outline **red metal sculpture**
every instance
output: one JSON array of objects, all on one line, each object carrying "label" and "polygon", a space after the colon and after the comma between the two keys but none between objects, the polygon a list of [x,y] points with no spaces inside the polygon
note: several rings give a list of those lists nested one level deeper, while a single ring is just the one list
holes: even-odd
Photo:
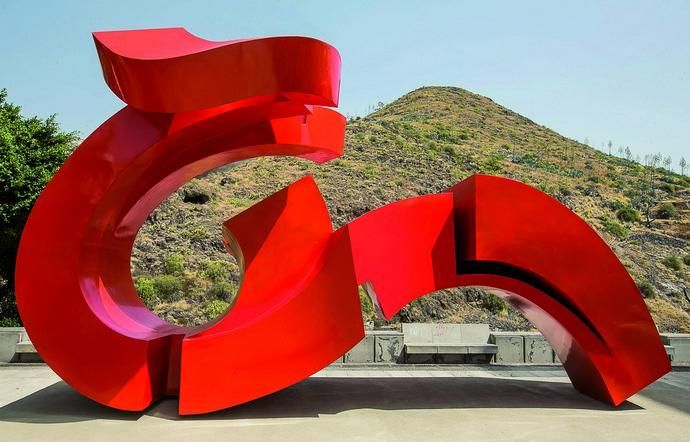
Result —
[{"label": "red metal sculpture", "polygon": [[616,405],[670,370],[658,333],[633,281],[613,253],[591,228],[566,208],[539,191],[507,179],[475,175],[444,193],[399,201],[366,214],[334,232],[323,200],[312,178],[307,176],[224,223],[224,242],[243,267],[244,276],[236,304],[221,318],[200,328],[177,327],[160,320],[144,306],[133,288],[129,263],[135,235],[154,207],[188,180],[218,166],[258,156],[289,155],[322,162],[342,155],[345,121],[339,113],[321,106],[338,105],[340,58],[334,47],[307,37],[285,37],[216,42],[196,38],[181,28],[98,33],[94,35],[106,83],[128,105],[100,126],[63,165],[38,200],[25,227],[17,260],[16,291],[20,313],[31,339],[46,362],[72,387],[102,404],[125,410],[142,410],[162,395],[179,395],[179,414],[205,413],[245,402],[292,385],[329,364],[364,337],[357,286],[364,284],[386,319],[417,297],[442,288],[471,285],[486,287],[507,299],[540,329],[555,349],[577,389]]}]

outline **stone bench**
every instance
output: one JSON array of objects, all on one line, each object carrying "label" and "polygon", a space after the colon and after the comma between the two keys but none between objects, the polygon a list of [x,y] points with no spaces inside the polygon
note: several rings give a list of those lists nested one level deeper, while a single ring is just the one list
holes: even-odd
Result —
[{"label": "stone bench", "polygon": [[490,363],[497,351],[497,346],[489,342],[490,333],[488,324],[446,324],[424,323],[402,323],[402,329],[404,337],[405,362],[410,363]]}]

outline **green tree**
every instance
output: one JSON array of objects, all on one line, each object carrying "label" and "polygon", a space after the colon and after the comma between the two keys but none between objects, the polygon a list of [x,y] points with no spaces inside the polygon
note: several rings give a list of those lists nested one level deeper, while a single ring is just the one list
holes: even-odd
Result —
[{"label": "green tree", "polygon": [[44,119],[22,116],[20,107],[8,102],[6,89],[1,89],[0,94],[0,319],[5,323],[20,323],[14,300],[14,275],[15,259],[22,230],[31,209],[39,194],[76,145],[77,134],[61,131],[54,116]]}]

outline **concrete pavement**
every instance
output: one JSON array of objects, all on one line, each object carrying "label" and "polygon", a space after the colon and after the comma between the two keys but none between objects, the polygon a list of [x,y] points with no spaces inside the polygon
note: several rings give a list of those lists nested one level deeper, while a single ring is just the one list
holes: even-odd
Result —
[{"label": "concrete pavement", "polygon": [[33,366],[0,366],[0,440],[233,440],[238,441],[379,440],[577,440],[687,440],[690,429],[690,371],[671,373],[615,409],[576,393],[562,370],[524,367],[510,370],[472,367],[384,368],[331,367],[288,389],[250,403],[208,415],[178,418],[175,399],[164,399],[141,413],[115,411],[85,399],[65,384],[45,365]]}]

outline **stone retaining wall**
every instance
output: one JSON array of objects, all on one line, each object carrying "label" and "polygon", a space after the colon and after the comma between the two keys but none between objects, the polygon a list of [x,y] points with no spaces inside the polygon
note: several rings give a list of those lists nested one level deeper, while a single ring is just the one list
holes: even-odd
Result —
[{"label": "stone retaining wall", "polygon": [[[559,359],[544,336],[538,332],[491,332],[489,342],[496,345],[498,351],[491,363],[496,364],[560,364]],[[402,332],[394,331],[367,331],[365,338],[334,363],[405,363],[404,344],[404,336]],[[690,334],[661,333],[661,338],[668,351],[673,366],[690,366]]]},{"label": "stone retaining wall", "polygon": [[28,340],[25,329],[22,327],[0,327],[0,363],[15,362],[16,360],[16,345],[20,342]]},{"label": "stone retaining wall", "polygon": [[[490,332],[489,343],[497,345],[497,353],[491,362],[495,364],[560,364],[559,360],[544,337],[539,332]],[[393,364],[405,362],[404,343],[405,345],[403,332],[386,330],[366,331],[366,337],[333,363],[344,364],[362,363],[371,364],[381,363]],[[24,346],[30,346],[26,332],[23,327],[0,328],[0,363],[40,360],[35,354],[33,360],[29,354],[20,354],[19,347]],[[690,366],[690,334],[670,333],[662,333],[661,338],[667,349],[673,366]]]}]

